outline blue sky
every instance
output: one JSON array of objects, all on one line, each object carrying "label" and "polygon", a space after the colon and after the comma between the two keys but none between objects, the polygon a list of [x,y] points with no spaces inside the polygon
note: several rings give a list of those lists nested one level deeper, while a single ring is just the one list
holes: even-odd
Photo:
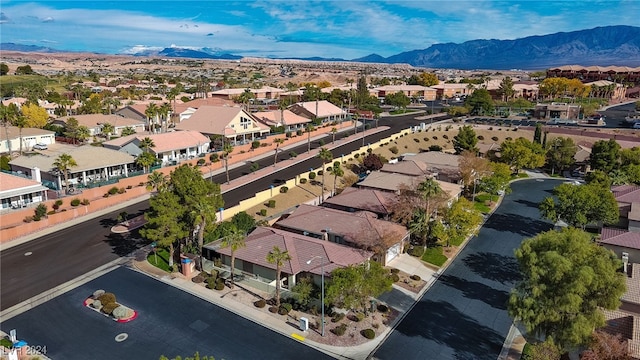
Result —
[{"label": "blue sky", "polygon": [[115,1],[22,1],[0,0],[0,41],[43,46],[64,50],[110,53],[129,53],[137,49],[175,46],[195,48],[208,47],[243,56],[278,57],[333,57],[352,59],[374,53],[387,57],[401,52],[427,48],[434,43],[461,42],[477,39],[509,39],[611,25],[627,25],[640,26],[640,0],[603,1],[583,0],[551,1],[514,1],[404,0],[394,1],[336,0],[314,1],[299,0],[277,1],[272,0],[258,1],[185,1],[181,0]]}]

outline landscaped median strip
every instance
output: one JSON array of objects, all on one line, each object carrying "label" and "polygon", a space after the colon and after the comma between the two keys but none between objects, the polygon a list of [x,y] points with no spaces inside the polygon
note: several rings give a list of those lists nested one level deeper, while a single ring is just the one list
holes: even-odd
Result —
[{"label": "landscaped median strip", "polygon": [[292,333],[291,336],[295,339],[299,341],[303,342],[305,341],[305,337],[302,336],[296,333]]}]

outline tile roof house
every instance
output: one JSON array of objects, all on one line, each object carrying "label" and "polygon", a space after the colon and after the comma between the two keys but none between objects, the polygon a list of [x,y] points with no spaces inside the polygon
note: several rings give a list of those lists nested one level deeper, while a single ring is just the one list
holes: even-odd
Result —
[{"label": "tile roof house", "polygon": [[144,135],[146,134],[136,134],[127,136],[104,142],[103,145],[106,148],[121,151],[134,156],[140,155],[143,151],[139,146],[144,137],[152,140],[155,146],[149,149],[164,165],[170,162],[189,159],[209,151],[210,139],[198,132],[194,131],[172,131],[172,132]]},{"label": "tile roof house", "polygon": [[443,152],[430,151],[409,155],[403,156],[403,161],[410,160],[419,161],[425,163],[427,170],[433,173],[437,173],[436,179],[448,182],[455,183],[459,182],[461,178],[459,167],[459,163],[460,155],[451,154]]},{"label": "tile roof house", "polygon": [[[278,99],[285,90],[269,86],[264,86],[259,89],[254,89],[250,88],[248,89],[254,96],[257,100],[272,99]],[[244,93],[247,88],[229,88],[215,91],[210,93],[211,97],[231,100],[239,96]]]},{"label": "tile roof house", "polygon": [[46,186],[60,190],[62,186],[63,177],[53,165],[59,155],[63,152],[71,156],[76,161],[77,166],[71,168],[69,172],[69,185],[81,184],[85,186],[92,182],[104,181],[115,178],[128,177],[130,172],[136,171],[138,169],[133,156],[122,152],[102,147],[88,146],[82,146],[61,152],[46,156],[42,155],[28,156],[22,156],[14,159],[9,162],[12,170],[27,173],[33,173],[36,168],[40,170],[42,183]]},{"label": "tile roof house", "polygon": [[629,354],[635,359],[640,359],[640,264],[630,262],[627,267],[626,288],[628,289],[621,299],[621,307],[617,310],[604,310],[606,325],[603,329],[606,332],[612,334],[620,334],[627,343]]},{"label": "tile roof house", "polygon": [[250,114],[241,107],[213,106],[201,106],[191,117],[176,125],[176,130],[190,130],[199,132],[206,135],[219,135],[223,136],[231,141],[235,144],[244,144],[262,138],[268,134],[270,130],[269,127],[259,122]]},{"label": "tile roof house", "polygon": [[638,218],[638,211],[640,211],[640,186],[634,185],[619,185],[617,186],[613,186],[611,189],[616,200],[617,201],[621,220],[622,218],[622,226],[626,226],[630,230],[635,229],[635,231],[640,231],[640,218]]},{"label": "tile roof house", "polygon": [[613,194],[617,202],[620,213],[620,221],[619,225],[626,227],[626,229],[603,227],[601,233],[600,244],[613,251],[619,256],[626,252],[630,262],[640,262],[640,186],[630,185],[620,185],[611,187]]},{"label": "tile roof house", "polygon": [[341,194],[326,199],[322,204],[322,206],[338,210],[350,212],[365,211],[375,213],[379,218],[388,220],[392,212],[391,208],[397,200],[397,195],[391,192],[379,191],[374,189],[347,187]]},{"label": "tile roof house", "polygon": [[413,159],[406,159],[408,160],[399,161],[395,163],[388,163],[384,164],[380,170],[381,172],[402,174],[412,176],[430,176],[434,173],[428,170],[428,165],[421,161]]},{"label": "tile roof house", "polygon": [[55,143],[55,132],[47,130],[35,128],[22,128],[21,131],[18,127],[12,126],[5,126],[0,131],[0,153],[16,152],[20,151],[20,144],[22,141],[22,151],[30,151],[34,145],[40,143],[49,145]]},{"label": "tile roof house", "polygon": [[346,112],[342,109],[325,100],[315,101],[302,102],[294,104],[289,107],[289,110],[298,115],[310,119],[318,118],[325,122],[339,121],[346,118]]},{"label": "tile roof house", "polygon": [[0,195],[1,209],[7,209],[11,208],[15,209],[27,206],[28,204],[41,202],[47,200],[47,188],[42,185],[38,179],[39,173],[35,174],[35,179],[32,179],[20,176],[0,172]]},{"label": "tile roof house", "polygon": [[400,254],[409,238],[409,232],[404,226],[391,222],[378,219],[374,214],[364,212],[352,213],[327,208],[302,204],[291,213],[275,223],[274,227],[318,238],[359,249],[376,252],[373,259],[384,265]]},{"label": "tile roof house", "polygon": [[[398,194],[402,188],[411,187],[416,186],[419,182],[423,181],[429,177],[428,175],[416,176],[394,173],[390,173],[379,171],[373,171],[363,180],[356,184],[357,187],[364,188],[375,189],[383,191],[392,192]],[[442,190],[449,194],[449,197],[454,200],[458,198],[462,192],[462,186],[457,184],[439,180],[436,180],[440,186]]]},{"label": "tile roof house", "polygon": [[[325,276],[329,275],[334,269],[363,263],[371,258],[372,253],[356,249],[304,235],[274,228],[264,227],[258,227],[245,238],[245,247],[240,248],[234,252],[236,268],[249,277],[262,282],[275,286],[276,274],[275,275],[276,266],[266,260],[268,253],[276,246],[283,251],[287,251],[292,260],[285,261],[281,268],[284,287],[289,289],[295,285],[297,276],[312,275],[321,275],[324,267]],[[224,264],[230,266],[231,251],[229,247],[222,247],[220,240],[204,246],[204,252],[207,259],[221,258]],[[323,261],[313,261],[309,264],[306,262],[319,256]]]},{"label": "tile roof house", "polygon": [[65,116],[53,121],[53,124],[64,126],[66,126],[67,121],[71,118],[75,118],[78,122],[79,125],[86,126],[89,130],[91,136],[102,134],[102,124],[109,123],[115,128],[115,133],[110,135],[119,135],[123,129],[129,127],[133,128],[136,132],[140,133],[145,131],[145,123],[146,122],[130,118],[123,117],[119,115],[89,114],[85,114],[81,115]]},{"label": "tile roof house", "polygon": [[409,97],[421,97],[425,100],[435,100],[436,98],[437,90],[432,87],[427,87],[419,85],[387,85],[374,88],[375,89],[370,90],[371,95],[375,96],[380,99],[384,99],[387,95],[394,94],[400,92]]},{"label": "tile roof house", "polygon": [[311,122],[311,119],[297,115],[286,108],[284,111],[278,110],[255,112],[252,114],[257,120],[269,127],[274,126],[276,127],[281,126],[285,126],[285,132],[289,131],[293,132],[299,129],[303,129],[306,125]]}]

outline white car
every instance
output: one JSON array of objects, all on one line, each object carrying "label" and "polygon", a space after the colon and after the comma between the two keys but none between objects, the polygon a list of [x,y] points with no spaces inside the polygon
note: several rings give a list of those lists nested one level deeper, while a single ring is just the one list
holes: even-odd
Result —
[{"label": "white car", "polygon": [[47,150],[48,148],[47,144],[39,143],[38,143],[33,146],[34,151],[35,150]]},{"label": "white car", "polygon": [[632,128],[635,129],[640,129],[640,122],[636,122],[636,124],[635,122]]}]

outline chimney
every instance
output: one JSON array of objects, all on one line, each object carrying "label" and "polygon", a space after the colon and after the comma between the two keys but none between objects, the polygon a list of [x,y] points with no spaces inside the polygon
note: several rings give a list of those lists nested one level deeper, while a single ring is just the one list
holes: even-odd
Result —
[{"label": "chimney", "polygon": [[32,174],[32,179],[40,183],[41,183],[41,173],[39,168],[34,166]]},{"label": "chimney", "polygon": [[628,273],[627,269],[629,261],[629,254],[626,252],[622,252],[622,258],[624,267],[623,269],[625,274],[629,274]]}]

